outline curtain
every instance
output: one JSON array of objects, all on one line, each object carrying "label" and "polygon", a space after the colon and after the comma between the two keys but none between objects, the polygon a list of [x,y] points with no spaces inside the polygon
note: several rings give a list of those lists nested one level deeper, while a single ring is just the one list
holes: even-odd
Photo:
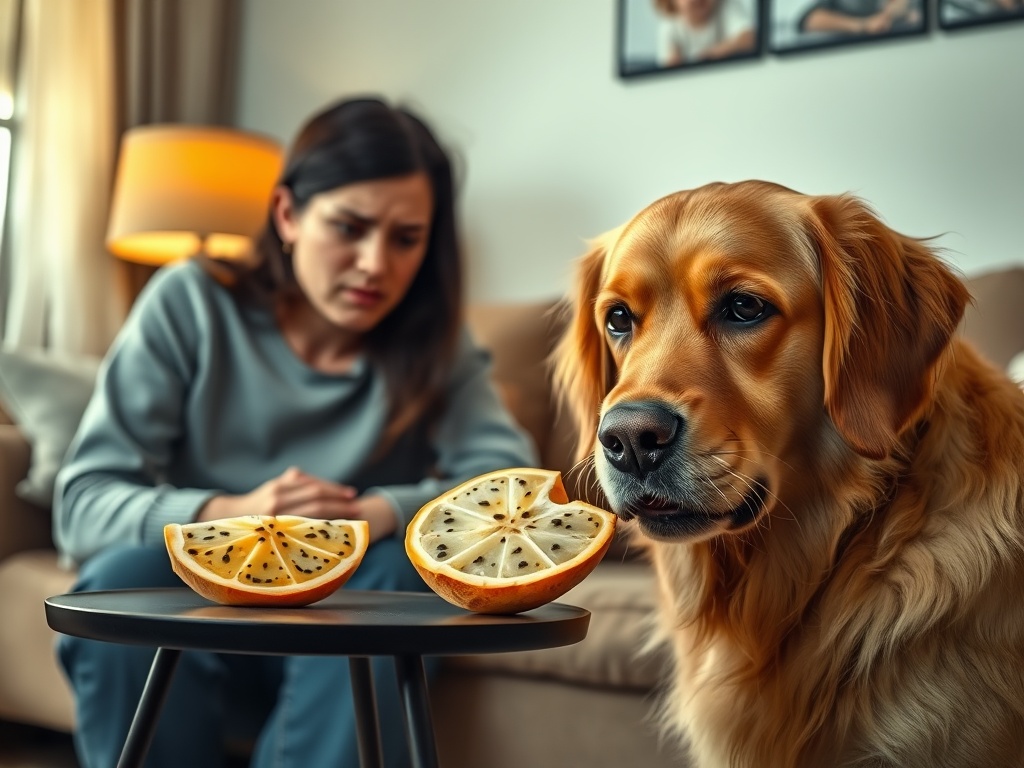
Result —
[{"label": "curtain", "polygon": [[[204,125],[228,125],[233,117],[238,49],[239,8],[237,0],[113,0],[116,9],[114,37],[117,135],[130,128],[151,123],[188,123]],[[122,300],[129,306],[154,271],[154,267],[117,261]]]},{"label": "curtain", "polygon": [[116,260],[105,249],[104,240],[119,137],[128,127],[157,122],[227,124],[233,116],[239,13],[238,0],[24,0],[21,72],[18,88],[22,118],[13,164],[8,254],[11,277],[3,342],[6,347],[48,347],[57,352],[103,354],[151,269]]},{"label": "curtain", "polygon": [[17,93],[21,118],[12,160],[8,254],[10,282],[4,342],[7,347],[49,347],[59,351],[99,353],[106,348],[118,324],[122,308],[108,300],[115,270],[104,248],[105,221],[115,155],[114,94],[109,74],[112,66],[112,12],[106,0],[80,0],[71,3],[25,0],[22,15],[22,50]]}]

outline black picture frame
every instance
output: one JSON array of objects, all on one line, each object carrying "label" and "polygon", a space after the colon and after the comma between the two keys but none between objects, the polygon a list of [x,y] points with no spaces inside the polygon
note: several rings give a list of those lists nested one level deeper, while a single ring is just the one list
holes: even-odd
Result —
[{"label": "black picture frame", "polygon": [[914,37],[928,34],[930,27],[930,0],[769,0],[767,28],[768,48],[774,54],[782,55],[813,50],[871,43],[899,38]]},{"label": "black picture frame", "polygon": [[[759,58],[763,54],[764,0],[689,0],[693,14],[712,14],[707,23],[699,26],[688,25],[682,15],[669,15],[667,10],[681,0],[617,0],[617,25],[616,60],[618,76],[628,78],[701,69],[726,63]],[[669,57],[672,51],[682,58],[675,59]],[[687,44],[691,47],[688,52],[682,49]]]},{"label": "black picture frame", "polygon": [[951,30],[1024,20],[1024,0],[937,0],[937,15],[939,27],[945,30]]}]

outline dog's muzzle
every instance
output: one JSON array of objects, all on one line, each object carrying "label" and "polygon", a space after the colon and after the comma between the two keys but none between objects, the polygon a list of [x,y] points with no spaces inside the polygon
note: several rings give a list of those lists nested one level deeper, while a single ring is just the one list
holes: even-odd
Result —
[{"label": "dog's muzzle", "polygon": [[601,477],[617,514],[626,521],[637,517],[641,530],[656,539],[671,540],[700,538],[717,532],[742,530],[754,522],[764,508],[767,486],[763,480],[751,481],[738,505],[728,510],[714,509],[702,497],[708,494],[709,482],[696,473],[687,457],[687,425],[683,418],[664,404],[654,401],[631,401],[617,404],[606,412],[599,425],[598,437],[606,462],[620,477]]},{"label": "dog's muzzle", "polygon": [[651,401],[639,401],[616,405],[606,413],[599,426],[598,437],[607,460],[616,469],[641,481],[661,464],[667,454],[685,431],[685,424],[682,418],[659,403]]}]

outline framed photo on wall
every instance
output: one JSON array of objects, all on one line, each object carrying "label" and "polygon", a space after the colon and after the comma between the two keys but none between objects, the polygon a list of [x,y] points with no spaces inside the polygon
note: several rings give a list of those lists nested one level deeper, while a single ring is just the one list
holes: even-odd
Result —
[{"label": "framed photo on wall", "polygon": [[1024,0],[938,0],[938,19],[940,27],[948,30],[1024,19]]},{"label": "framed photo on wall", "polygon": [[618,74],[624,78],[665,72],[685,70],[725,62],[760,57],[762,49],[763,0],[618,0],[617,49]]},{"label": "framed photo on wall", "polygon": [[892,38],[927,34],[928,26],[928,0],[770,0],[769,19],[769,46],[772,52],[781,54],[812,49],[863,43]]}]

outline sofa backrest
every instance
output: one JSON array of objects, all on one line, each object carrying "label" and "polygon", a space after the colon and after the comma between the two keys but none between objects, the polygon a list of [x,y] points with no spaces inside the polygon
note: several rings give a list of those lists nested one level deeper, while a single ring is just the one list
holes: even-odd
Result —
[{"label": "sofa backrest", "polygon": [[518,421],[533,437],[544,468],[560,471],[571,498],[577,498],[599,503],[599,498],[584,492],[581,473],[573,470],[576,445],[575,427],[569,415],[559,408],[551,386],[549,359],[564,327],[564,318],[559,311],[559,300],[551,300],[528,303],[480,304],[470,306],[467,311],[467,322],[476,341],[491,353],[494,366],[494,380],[506,405]]},{"label": "sofa backrest", "polygon": [[467,308],[467,322],[476,341],[492,355],[494,380],[506,405],[524,428],[533,436],[542,460],[554,469],[566,470],[566,460],[560,440],[555,439],[553,424],[557,416],[547,361],[557,340],[561,325],[557,312],[558,300],[527,303],[474,305]]},{"label": "sofa backrest", "polygon": [[963,325],[964,336],[984,355],[993,363],[1004,369],[1015,355],[1024,351],[1024,314],[1020,311],[1024,300],[1024,267],[1016,267],[1003,270],[988,272],[965,280],[973,300],[966,310]]},{"label": "sofa backrest", "polygon": [[[544,467],[561,471],[570,496],[600,505],[602,501],[589,471],[574,469],[576,434],[572,419],[557,404],[552,391],[548,361],[564,327],[565,318],[559,310],[559,299],[554,298],[530,303],[474,304],[467,309],[467,322],[478,343],[493,355],[495,381],[509,409],[534,438]],[[986,273],[965,280],[975,301],[967,308],[963,325],[964,335],[992,362],[1004,369],[1013,357],[1024,350],[1024,320],[1019,308],[1024,297],[1024,266]]]}]

